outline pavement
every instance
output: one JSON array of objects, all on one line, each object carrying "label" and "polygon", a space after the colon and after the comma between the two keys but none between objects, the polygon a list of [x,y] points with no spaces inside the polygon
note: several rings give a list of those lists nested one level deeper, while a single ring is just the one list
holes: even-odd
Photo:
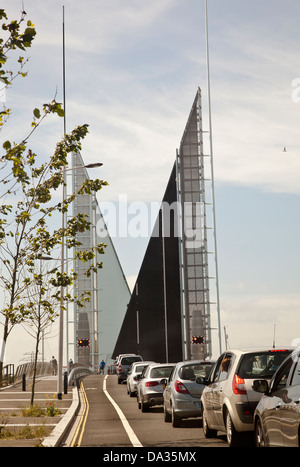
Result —
[{"label": "pavement", "polygon": [[[74,418],[79,407],[79,396],[77,387],[68,387],[68,394],[62,394],[62,399],[58,400],[56,396],[57,390],[57,376],[46,376],[37,378],[35,388],[34,405],[44,408],[53,406],[61,411],[61,414],[54,416],[30,417],[24,417],[21,410],[30,407],[32,381],[28,380],[25,386],[22,382],[0,389],[0,447],[58,447],[69,428]],[[4,435],[9,431],[12,436]]]}]

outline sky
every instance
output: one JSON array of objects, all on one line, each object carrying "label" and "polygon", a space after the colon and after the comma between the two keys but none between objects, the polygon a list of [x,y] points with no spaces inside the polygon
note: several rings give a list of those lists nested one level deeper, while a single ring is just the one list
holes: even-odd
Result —
[{"label": "sky", "polygon": [[[213,155],[218,272],[222,335],[226,329],[229,347],[272,345],[275,331],[276,344],[287,346],[300,337],[300,208],[300,162],[299,139],[300,117],[300,4],[294,0],[208,0],[208,24]],[[202,89],[204,130],[209,130],[204,0],[90,0],[75,2],[70,0],[34,1],[3,0],[2,6],[10,17],[16,19],[24,8],[37,30],[37,36],[28,52],[27,78],[17,81],[5,96],[7,105],[14,111],[0,138],[20,140],[28,130],[32,117],[32,110],[55,98],[62,103],[62,11],[65,7],[66,92],[66,122],[68,131],[81,124],[89,123],[89,134],[83,143],[82,156],[86,163],[102,162],[103,166],[89,174],[109,181],[98,196],[98,202],[118,202],[125,197],[129,202],[157,203],[162,200],[184,129],[198,86]],[[135,238],[115,236],[113,241],[129,285],[134,285],[151,233],[149,228],[149,237]],[[33,149],[46,157],[63,134],[62,119],[50,118],[32,139]],[[13,334],[5,359],[15,358],[15,348],[22,355],[28,352],[31,344],[26,338],[16,347]],[[209,153],[209,140],[204,139],[204,152]],[[51,353],[56,351],[54,340],[48,346]]]}]

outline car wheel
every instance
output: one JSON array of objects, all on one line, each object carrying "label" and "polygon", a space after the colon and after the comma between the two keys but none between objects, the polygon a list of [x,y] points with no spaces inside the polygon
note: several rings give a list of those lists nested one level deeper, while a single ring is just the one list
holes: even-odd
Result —
[{"label": "car wheel", "polygon": [[260,419],[257,419],[256,423],[255,424],[255,443],[256,447],[266,447],[265,437],[263,431],[262,425]]},{"label": "car wheel", "polygon": [[149,405],[144,403],[145,402],[141,402],[141,411],[144,412],[148,412],[150,407]]},{"label": "car wheel", "polygon": [[202,423],[203,427],[203,431],[205,438],[213,438],[217,436],[217,430],[214,430],[209,427],[207,419],[204,411],[203,410]]},{"label": "car wheel", "polygon": [[164,404],[164,421],[167,422],[171,422],[172,418],[171,414],[168,413]]},{"label": "car wheel", "polygon": [[232,421],[229,411],[227,411],[225,420],[226,426],[226,433],[228,445],[231,447],[235,447],[239,445],[240,445],[241,438],[241,434],[237,432]]},{"label": "car wheel", "polygon": [[182,419],[175,414],[174,408],[172,408],[172,416],[171,414],[172,426],[175,427],[181,427]]}]

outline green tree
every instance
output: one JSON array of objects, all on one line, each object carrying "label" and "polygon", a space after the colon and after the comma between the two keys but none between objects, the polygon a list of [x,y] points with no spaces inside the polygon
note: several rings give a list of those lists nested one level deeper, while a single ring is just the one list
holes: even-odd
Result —
[{"label": "green tree", "polygon": [[31,280],[31,287],[28,287],[26,291],[26,301],[28,306],[29,312],[26,316],[22,325],[31,337],[32,336],[35,340],[35,344],[33,374],[31,388],[31,400],[30,404],[33,405],[34,403],[35,388],[37,369],[39,351],[39,347],[42,339],[44,339],[52,324],[58,316],[58,303],[56,299],[53,295],[53,287],[51,284],[52,273],[51,269],[46,268],[46,260],[51,259],[48,257],[41,257],[39,266],[39,270],[36,270],[34,276]]},{"label": "green tree", "polygon": [[[55,228],[55,216],[65,213],[77,194],[97,193],[107,182],[98,179],[85,181],[78,191],[57,202],[58,194],[64,183],[64,171],[67,167],[69,158],[73,152],[80,151],[82,141],[88,133],[88,124],[77,127],[67,134],[57,143],[53,153],[44,160],[35,153],[29,146],[30,137],[39,127],[42,121],[51,113],[63,118],[64,112],[61,104],[55,100],[33,110],[33,118],[27,136],[19,142],[5,140],[3,144],[3,153],[0,159],[1,186],[3,190],[0,196],[2,203],[0,207],[0,259],[1,263],[0,278],[2,285],[2,297],[1,312],[3,319],[3,328],[2,347],[0,357],[0,378],[2,377],[3,359],[8,337],[13,328],[31,316],[32,303],[28,298],[27,291],[35,285],[41,286],[41,276],[36,273],[41,256],[46,255],[51,256],[64,241],[67,249],[75,249],[74,255],[82,261],[93,260],[87,262],[86,275],[91,274],[91,269],[96,270],[102,267],[102,263],[96,261],[95,254],[104,252],[105,245],[101,243],[97,245],[95,250],[87,251],[82,249],[76,237],[77,232],[90,229],[90,223],[84,212],[68,219],[65,225]],[[0,17],[6,38],[0,39],[0,80],[9,88],[17,76],[25,77],[24,64],[24,57],[17,57],[18,68],[16,72],[3,70],[9,55],[18,49],[24,50],[31,46],[36,33],[34,26],[29,20],[25,25],[26,12],[22,12],[20,21],[8,21],[4,10],[0,10]],[[65,293],[67,286],[71,286],[76,276],[75,271],[61,273],[59,267],[52,267],[49,282],[54,289],[53,295],[57,302],[75,300],[80,302],[87,298],[85,293],[83,297],[73,297]],[[11,109],[7,109],[4,103],[0,115],[0,127],[3,133],[6,120],[11,116]]]}]

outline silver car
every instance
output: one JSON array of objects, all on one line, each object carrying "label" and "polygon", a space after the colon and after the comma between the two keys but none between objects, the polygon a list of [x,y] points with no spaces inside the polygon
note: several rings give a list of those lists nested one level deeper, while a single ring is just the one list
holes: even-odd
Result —
[{"label": "silver car", "polygon": [[166,385],[163,396],[164,400],[164,418],[165,422],[172,422],[173,427],[177,427],[181,426],[182,419],[193,417],[201,417],[202,415],[200,397],[205,387],[202,379],[207,378],[212,368],[213,362],[203,361],[194,361],[178,362],[171,373],[168,381],[166,381]]},{"label": "silver car", "polygon": [[257,447],[300,447],[300,352],[298,348],[288,357],[275,373],[270,383],[264,379],[255,380],[252,387],[260,393],[264,393],[257,406],[254,413],[255,437],[255,443]]},{"label": "silver car", "polygon": [[154,363],[147,366],[143,372],[137,385],[137,397],[138,407],[144,412],[148,411],[150,407],[163,404],[163,396],[164,386],[161,381],[169,378],[171,372],[175,365],[167,363],[161,364]]},{"label": "silver car", "polygon": [[141,375],[145,367],[146,367],[151,363],[155,363],[152,361],[144,361],[142,362],[136,362],[132,363],[127,376],[127,393],[131,396],[129,397],[134,397],[136,394],[137,388],[137,384],[139,380],[139,375]]},{"label": "silver car", "polygon": [[201,397],[203,412],[203,428],[204,434],[207,438],[216,436],[218,430],[226,433],[229,446],[237,446],[241,444],[244,438],[243,433],[254,431],[253,415],[256,407],[261,397],[261,395],[253,390],[252,386],[254,379],[263,378],[269,380],[283,360],[291,353],[293,349],[274,349],[266,350],[261,348],[256,350],[229,350],[223,353],[217,361]]}]

